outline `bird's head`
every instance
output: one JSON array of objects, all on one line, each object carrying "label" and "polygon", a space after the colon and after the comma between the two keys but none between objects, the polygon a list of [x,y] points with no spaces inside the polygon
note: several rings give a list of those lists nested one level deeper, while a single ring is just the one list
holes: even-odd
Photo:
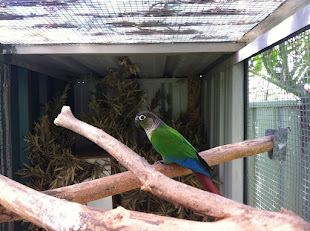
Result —
[{"label": "bird's head", "polygon": [[144,111],[137,113],[135,119],[135,123],[137,127],[141,126],[142,127],[146,130],[152,129],[156,129],[158,125],[162,122],[154,113],[147,111]]}]

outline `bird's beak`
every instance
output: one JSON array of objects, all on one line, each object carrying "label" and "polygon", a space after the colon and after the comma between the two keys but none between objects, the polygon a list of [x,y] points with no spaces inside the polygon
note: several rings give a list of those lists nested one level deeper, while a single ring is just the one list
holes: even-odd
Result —
[{"label": "bird's beak", "polygon": [[140,122],[138,118],[138,116],[136,116],[135,119],[135,124],[137,128],[140,127]]}]

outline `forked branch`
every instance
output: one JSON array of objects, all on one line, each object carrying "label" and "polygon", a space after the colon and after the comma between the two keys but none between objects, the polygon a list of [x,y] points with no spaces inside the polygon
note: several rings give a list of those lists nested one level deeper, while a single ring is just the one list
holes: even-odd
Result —
[{"label": "forked branch", "polygon": [[[131,190],[142,186],[139,180],[130,170],[126,172],[120,173],[105,177],[95,180],[73,185],[50,190],[44,191],[43,193],[66,200],[79,203],[85,203]],[[273,147],[273,136],[267,136],[232,144],[230,144],[200,152],[200,155],[212,166],[235,159],[253,155],[268,151],[270,151]],[[160,164],[154,164],[153,167],[167,176],[171,177],[171,178],[191,173],[190,170],[179,165],[172,164],[170,165],[166,165],[164,170]],[[23,219],[22,218],[6,209],[0,205],[0,223]]]},{"label": "forked branch", "polygon": [[[280,213],[262,211],[207,192],[191,187],[175,181],[158,172],[143,159],[127,147],[101,130],[76,119],[72,114],[69,107],[63,107],[62,111],[55,121],[55,124],[62,126],[78,133],[88,138],[106,150],[125,166],[133,172],[139,180],[142,185],[142,189],[147,190],[155,195],[173,203],[181,205],[200,213],[218,218],[219,221],[211,223],[202,223],[209,226],[202,229],[222,230],[224,229],[235,230],[282,230],[286,229],[303,230],[310,229],[309,224],[299,217],[288,212]],[[42,226],[42,217],[37,218],[30,216],[37,204],[54,207],[49,196],[36,192],[46,197],[42,202],[33,200],[30,204],[22,206],[11,198],[7,198],[6,193],[0,193],[0,202],[7,208],[21,216],[23,218]],[[90,216],[88,222],[93,224],[96,219],[106,212],[102,210],[96,210],[97,214]],[[56,216],[63,211],[57,209],[51,213],[45,209],[46,218]],[[129,230],[136,229],[133,223],[128,222],[126,227]],[[106,227],[109,221],[102,219],[103,220],[98,227]],[[121,212],[119,216],[128,218],[131,222],[131,217],[126,215],[126,212]],[[71,205],[66,202],[66,206],[59,204],[59,207],[64,210]],[[157,224],[162,224],[162,222],[154,218],[153,222]],[[24,189],[18,187],[17,191],[22,194]],[[57,221],[53,221],[59,224],[64,220],[62,218]],[[172,224],[166,223],[168,231]],[[82,216],[78,216],[82,222],[84,218]],[[195,230],[195,221],[191,230]],[[151,227],[146,227],[145,230],[151,230]],[[112,216],[111,219],[114,220],[118,218]],[[172,218],[162,218],[166,221]],[[208,161],[212,166],[212,161]],[[2,188],[6,186],[0,184]],[[88,211],[93,210],[88,207]],[[143,214],[143,216],[148,216],[148,214]],[[54,197],[53,200],[59,200]],[[173,227],[174,231],[177,228]]]},{"label": "forked branch", "polygon": [[110,211],[94,208],[63,200],[43,194],[3,176],[0,174],[0,203],[23,218],[39,226],[48,230],[60,231],[75,230],[92,231],[115,230],[165,230],[169,231],[178,230],[207,230],[216,227],[223,227],[222,222],[215,225],[207,223],[184,220],[173,218],[169,218],[156,215],[132,211],[129,211],[121,207]]},{"label": "forked branch", "polygon": [[146,190],[159,197],[178,205],[181,205],[199,213],[221,219],[225,218],[234,220],[241,224],[247,224],[243,228],[249,229],[250,227],[255,230],[268,227],[275,228],[280,224],[286,226],[288,225],[297,228],[301,228],[310,227],[308,223],[301,219],[296,219],[296,216],[292,216],[285,214],[262,211],[239,203],[208,192],[197,189],[173,180],[167,177],[150,166],[146,160],[142,158],[126,146],[100,129],[96,128],[77,119],[73,115],[69,107],[65,106],[54,122],[57,126],[61,126],[69,129],[89,139],[104,149],[108,152],[127,168],[133,172],[140,181],[142,185],[141,189]]}]

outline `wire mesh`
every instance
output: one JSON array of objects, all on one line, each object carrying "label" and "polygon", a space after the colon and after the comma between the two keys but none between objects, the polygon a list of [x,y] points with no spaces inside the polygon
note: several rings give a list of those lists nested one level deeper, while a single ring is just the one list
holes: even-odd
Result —
[{"label": "wire mesh", "polygon": [[213,42],[236,41],[249,31],[281,5],[286,0],[250,0],[246,1],[242,0],[131,0],[106,0],[102,1],[96,0],[43,0],[39,1],[31,0],[0,0],[0,43],[5,44],[81,44],[85,43],[96,44],[148,43],[205,42]]},{"label": "wire mesh", "polygon": [[250,205],[264,210],[279,211],[282,207],[291,210],[310,222],[310,171],[309,167],[310,155],[310,148],[309,144],[310,132],[310,66],[310,29],[299,34],[267,50],[249,60],[248,79],[248,117],[247,138],[252,138],[264,136],[267,129],[277,129],[280,127],[289,127],[290,131],[288,135],[286,157],[285,161],[280,162],[270,159],[266,153],[251,157],[247,159],[248,165],[247,172],[248,186],[248,190],[247,198]]}]

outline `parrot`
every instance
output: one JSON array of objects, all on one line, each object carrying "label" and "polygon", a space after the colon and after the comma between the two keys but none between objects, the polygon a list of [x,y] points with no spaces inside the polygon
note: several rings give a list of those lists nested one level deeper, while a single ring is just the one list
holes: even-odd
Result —
[{"label": "parrot", "polygon": [[199,155],[194,147],[177,131],[165,123],[157,116],[153,113],[148,111],[143,111],[136,114],[135,121],[136,126],[143,128],[148,138],[157,152],[161,155],[165,164],[175,163],[192,170],[194,174],[206,190],[213,193],[223,196],[222,195],[213,183],[211,179],[212,175],[211,176],[212,169],[203,158]]}]

